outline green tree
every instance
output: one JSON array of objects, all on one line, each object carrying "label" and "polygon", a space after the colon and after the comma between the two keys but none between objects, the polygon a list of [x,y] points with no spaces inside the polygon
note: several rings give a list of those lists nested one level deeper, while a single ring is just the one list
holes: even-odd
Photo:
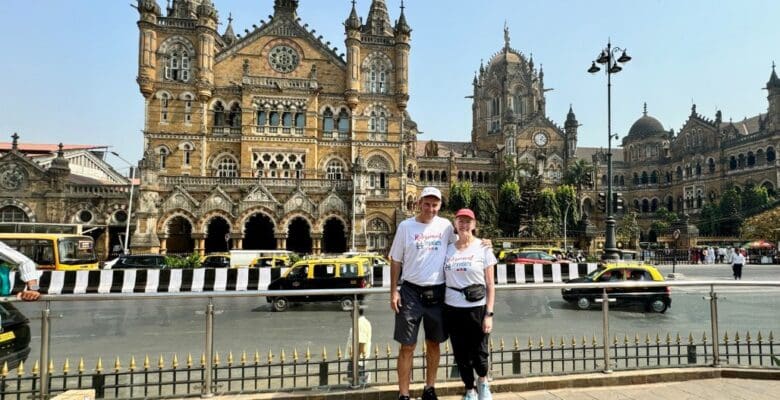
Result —
[{"label": "green tree", "polygon": [[535,209],[539,210],[541,216],[547,217],[554,221],[561,221],[562,219],[558,201],[555,192],[550,188],[545,188],[540,191],[536,201]]},{"label": "green tree", "polygon": [[498,228],[506,235],[514,236],[518,231],[519,220],[518,216],[520,199],[520,193],[519,186],[516,182],[508,181],[501,184],[499,191],[497,212],[498,218]]},{"label": "green tree", "polygon": [[626,248],[635,248],[638,243],[640,234],[640,228],[636,218],[637,216],[636,212],[631,211],[624,214],[619,223],[616,230],[617,240],[622,242]]},{"label": "green tree", "polygon": [[708,203],[703,206],[700,215],[698,228],[702,236],[713,236],[718,234],[720,227],[720,215],[718,206],[714,203]]},{"label": "green tree", "polygon": [[542,239],[549,239],[557,236],[558,230],[558,225],[555,220],[549,217],[542,216],[534,219],[532,225],[532,229],[531,236],[535,238]]},{"label": "green tree", "polygon": [[576,188],[577,194],[582,193],[584,187],[590,187],[592,184],[592,175],[594,171],[594,166],[583,159],[578,159],[568,165],[564,178],[564,182],[568,185],[570,185]]},{"label": "green tree", "polygon": [[469,206],[472,200],[472,182],[464,181],[462,182],[456,182],[451,185],[448,204],[448,209],[456,213],[458,209],[470,207]]},{"label": "green tree", "polygon": [[744,216],[752,215],[763,211],[769,203],[769,197],[767,189],[762,186],[749,186],[740,194],[742,205],[741,209]]},{"label": "green tree", "polygon": [[653,221],[651,225],[651,230],[655,231],[656,234],[660,236],[668,233],[671,227],[674,223],[678,222],[679,219],[677,214],[673,212],[668,210],[664,207],[661,207],[655,214]]},{"label": "green tree", "polygon": [[565,218],[567,226],[567,232],[573,231],[575,229],[580,218],[579,202],[577,197],[577,193],[575,187],[571,185],[562,185],[555,188],[555,193],[562,219],[563,219],[565,213]]},{"label": "green tree", "polygon": [[737,235],[739,232],[739,227],[742,221],[742,208],[741,197],[733,187],[724,192],[719,200],[718,209],[720,217],[720,228],[718,234],[729,236]]},{"label": "green tree", "polygon": [[496,206],[493,198],[487,190],[483,189],[478,189],[472,192],[470,207],[475,213],[478,221],[483,230],[484,231],[495,224],[497,213]]}]

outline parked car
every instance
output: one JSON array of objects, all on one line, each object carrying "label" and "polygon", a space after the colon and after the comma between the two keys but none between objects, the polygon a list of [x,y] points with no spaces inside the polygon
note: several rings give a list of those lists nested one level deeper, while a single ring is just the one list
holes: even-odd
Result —
[{"label": "parked car", "polygon": [[204,257],[203,261],[201,263],[201,267],[210,268],[226,268],[230,266],[230,255],[225,255],[213,254]]},{"label": "parked car", "polygon": [[368,253],[354,252],[347,252],[342,255],[347,258],[359,257],[368,260],[368,266],[375,267],[382,267],[390,265],[389,261],[383,256],[379,254],[367,252]]},{"label": "parked car", "polygon": [[284,268],[288,267],[292,264],[289,256],[285,255],[264,255],[254,258],[249,266],[252,268]]},{"label": "parked car", "polygon": [[525,251],[507,256],[506,262],[512,264],[554,264],[552,263],[568,264],[570,261],[566,259],[560,259],[543,251]]},{"label": "parked car", "polygon": [[31,350],[30,345],[31,338],[28,318],[24,316],[21,312],[10,303],[0,302],[0,319],[1,323],[0,336],[0,366],[7,362],[9,370],[16,368],[19,363],[26,360]]},{"label": "parked car", "polygon": [[[371,282],[371,270],[368,266],[366,260],[358,257],[352,258],[345,258],[319,258],[302,260],[296,263],[282,276],[269,284],[268,290],[336,289],[359,288],[369,287]],[[278,312],[285,311],[289,306],[291,302],[339,302],[343,310],[350,310],[353,306],[353,296],[293,296],[287,297],[281,296],[277,297],[269,296],[266,300],[272,304],[273,309]],[[362,300],[363,296],[359,295],[358,300]]]},{"label": "parked car", "polygon": [[[664,282],[664,277],[656,268],[648,264],[617,262],[600,266],[589,274],[585,276],[568,280],[566,283],[616,282],[633,281]],[[608,288],[607,292],[608,298],[614,298],[616,305],[634,305],[638,304],[644,306],[646,311],[664,313],[671,304],[671,292],[669,287],[656,286],[658,287]],[[562,295],[564,300],[575,305],[582,310],[590,308],[597,298],[602,296],[603,290],[599,288],[563,288]]]},{"label": "parked car", "polygon": [[164,269],[168,268],[165,262],[165,256],[159,255],[121,255],[114,264],[109,268],[114,269],[130,269],[134,268],[159,269]]}]

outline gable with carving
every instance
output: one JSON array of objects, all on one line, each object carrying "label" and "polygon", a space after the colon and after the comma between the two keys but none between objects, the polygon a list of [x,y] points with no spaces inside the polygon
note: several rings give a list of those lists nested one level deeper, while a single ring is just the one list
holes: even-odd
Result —
[{"label": "gable with carving", "polygon": [[234,204],[229,195],[227,195],[221,187],[217,186],[214,189],[207,199],[202,202],[200,209],[202,214],[215,210],[222,210],[231,215],[234,205]]},{"label": "gable with carving", "polygon": [[182,209],[194,214],[199,206],[198,202],[183,188],[177,185],[172,193],[163,203],[163,209],[165,210]]},{"label": "gable with carving", "polygon": [[320,215],[325,215],[331,212],[337,212],[343,215],[349,215],[347,204],[335,193],[331,192],[319,205],[319,211]]},{"label": "gable with carving", "polygon": [[306,194],[299,190],[298,190],[285,202],[284,206],[284,210],[285,214],[295,211],[303,211],[311,215],[316,215],[317,208],[313,201],[306,196]]}]

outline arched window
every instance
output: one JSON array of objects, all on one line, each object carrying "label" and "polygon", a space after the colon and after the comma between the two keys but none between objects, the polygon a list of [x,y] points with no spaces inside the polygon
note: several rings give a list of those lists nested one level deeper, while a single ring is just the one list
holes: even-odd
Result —
[{"label": "arched window", "polygon": [[264,110],[258,110],[256,114],[257,120],[256,125],[261,128],[265,127],[268,121],[267,114],[268,113]]},{"label": "arched window", "polygon": [[[390,165],[384,157],[378,155],[374,155],[368,159],[367,165],[368,175],[368,189],[378,189],[383,190],[389,187],[388,179],[390,170]],[[429,170],[429,181],[434,178]]]},{"label": "arched window", "polygon": [[645,171],[643,171],[641,177],[641,182],[642,184],[646,184],[649,182],[649,178],[647,172]]},{"label": "arched window", "polygon": [[12,205],[8,205],[0,208],[0,222],[29,222],[29,218],[25,212],[20,208]]},{"label": "arched window", "polygon": [[[442,171],[440,175],[441,179],[441,183],[442,182],[446,183],[447,181],[447,173],[446,171]],[[487,183],[487,174],[485,177]]]},{"label": "arched window", "polygon": [[709,158],[708,161],[708,169],[709,173],[714,173],[715,171],[715,163],[713,158]]},{"label": "arched window", "polygon": [[184,106],[184,120],[185,124],[191,124],[192,122],[192,114],[193,96],[189,94],[187,94],[183,96]]},{"label": "arched window", "polygon": [[342,109],[338,115],[337,122],[337,126],[340,137],[344,137],[349,133],[350,119],[349,115],[346,110]]},{"label": "arched window", "polygon": [[388,224],[379,218],[374,218],[369,223],[367,228],[368,244],[368,249],[372,251],[381,251],[386,249],[391,242],[390,229]]},{"label": "arched window", "polygon": [[169,154],[169,152],[167,148],[161,147],[158,151],[158,165],[160,169],[164,169],[166,168],[167,158]]},{"label": "arched window", "polygon": [[737,166],[740,170],[741,169],[745,168],[745,163],[746,165],[745,159],[745,155],[743,154],[739,154],[737,158]]},{"label": "arched window", "polygon": [[302,113],[297,113],[295,116],[295,127],[299,129],[301,129],[305,128],[305,115]]},{"label": "arched window", "polygon": [[226,119],[225,112],[225,107],[221,101],[217,101],[213,108],[213,123],[215,127],[224,127]]},{"label": "arched window", "polygon": [[673,199],[670,195],[666,200],[666,207],[667,211],[674,211],[674,204]]},{"label": "arched window", "polygon": [[650,183],[653,184],[657,184],[658,182],[658,175],[659,175],[658,171],[653,171],[650,177]]},{"label": "arched window", "polygon": [[678,166],[676,170],[676,179],[677,181],[681,181],[683,178],[683,171],[681,166]]},{"label": "arched window", "polygon": [[238,177],[238,168],[237,163],[232,157],[228,156],[224,156],[217,161],[216,176],[218,177],[227,178]]},{"label": "arched window", "polygon": [[284,112],[282,115],[282,126],[285,128],[291,128],[293,124],[293,117],[291,113],[289,112]]},{"label": "arched window", "polygon": [[323,114],[323,136],[327,137],[331,137],[334,130],[334,115],[330,108],[326,108]]},{"label": "arched window", "polygon": [[658,209],[658,200],[654,198],[653,198],[651,202],[650,212],[656,212]]},{"label": "arched window", "polygon": [[698,161],[695,168],[695,172],[696,176],[701,176],[702,172],[702,168],[700,163]]},{"label": "arched window", "polygon": [[517,118],[522,118],[523,114],[523,99],[521,95],[520,94],[516,94],[513,98],[513,109],[514,113]]},{"label": "arched window", "polygon": [[343,179],[343,175],[344,167],[342,163],[338,160],[332,160],[328,162],[326,167],[327,179],[334,180],[339,180]]},{"label": "arched window", "polygon": [[703,204],[703,196],[701,192],[700,191],[697,195],[696,202],[696,208],[702,208]]},{"label": "arched window", "polygon": [[748,152],[747,157],[747,166],[750,167],[754,167],[756,163],[756,159],[754,153],[752,152]]},{"label": "arched window", "polygon": [[368,126],[369,132],[373,133],[376,132],[377,128],[377,116],[375,111],[372,111],[370,115]]},{"label": "arched window", "polygon": [[164,92],[160,94],[160,107],[161,111],[160,122],[167,123],[169,119],[169,113],[170,95]]},{"label": "arched window", "polygon": [[768,163],[774,163],[776,158],[775,149],[774,151],[773,147],[768,147],[766,151],[766,159]]},{"label": "arched window", "polygon": [[682,196],[678,196],[677,201],[677,209],[678,213],[683,211],[684,209],[684,201]]},{"label": "arched window", "polygon": [[174,81],[185,82],[189,81],[191,65],[190,60],[190,55],[183,45],[177,44],[172,47],[165,58],[165,66],[164,71],[165,79]]},{"label": "arched window", "polygon": [[239,104],[235,102],[232,106],[228,115],[227,123],[229,127],[236,128],[241,128],[241,108]]},{"label": "arched window", "polygon": [[729,169],[732,170],[736,170],[737,168],[737,161],[735,157],[736,156],[731,156],[729,160]]},{"label": "arched window", "polygon": [[642,202],[642,212],[645,213],[649,212],[650,208],[648,199],[643,199]]},{"label": "arched window", "polygon": [[419,173],[419,180],[422,182],[424,182],[426,177],[425,171],[423,170],[422,169]]},{"label": "arched window", "polygon": [[375,57],[370,62],[368,68],[367,81],[367,89],[369,93],[374,93],[383,94],[388,93],[388,84],[390,72],[390,68],[387,61],[379,57]]},{"label": "arched window", "polygon": [[182,152],[182,165],[185,166],[190,166],[191,162],[191,155],[193,150],[193,146],[192,145],[188,143],[184,143],[181,148]]}]

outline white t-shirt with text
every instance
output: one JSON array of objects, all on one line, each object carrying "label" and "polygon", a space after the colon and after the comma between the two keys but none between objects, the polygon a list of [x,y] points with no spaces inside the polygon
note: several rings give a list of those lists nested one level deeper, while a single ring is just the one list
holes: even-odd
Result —
[{"label": "white t-shirt with text", "polygon": [[430,286],[444,283],[443,267],[448,244],[455,241],[454,227],[449,220],[436,216],[428,223],[420,223],[413,217],[402,221],[398,226],[389,255],[394,260],[402,263],[402,271],[401,280],[420,286]]},{"label": "white t-shirt with text", "polygon": [[486,298],[476,302],[471,302],[465,299],[463,293],[449,288],[463,288],[470,285],[477,284],[486,285],[485,276],[485,269],[497,263],[496,259],[492,252],[491,248],[483,246],[481,240],[475,239],[465,248],[461,250],[456,249],[455,244],[449,244],[444,269],[447,288],[446,292],[445,303],[451,306],[465,308],[486,305]]}]

